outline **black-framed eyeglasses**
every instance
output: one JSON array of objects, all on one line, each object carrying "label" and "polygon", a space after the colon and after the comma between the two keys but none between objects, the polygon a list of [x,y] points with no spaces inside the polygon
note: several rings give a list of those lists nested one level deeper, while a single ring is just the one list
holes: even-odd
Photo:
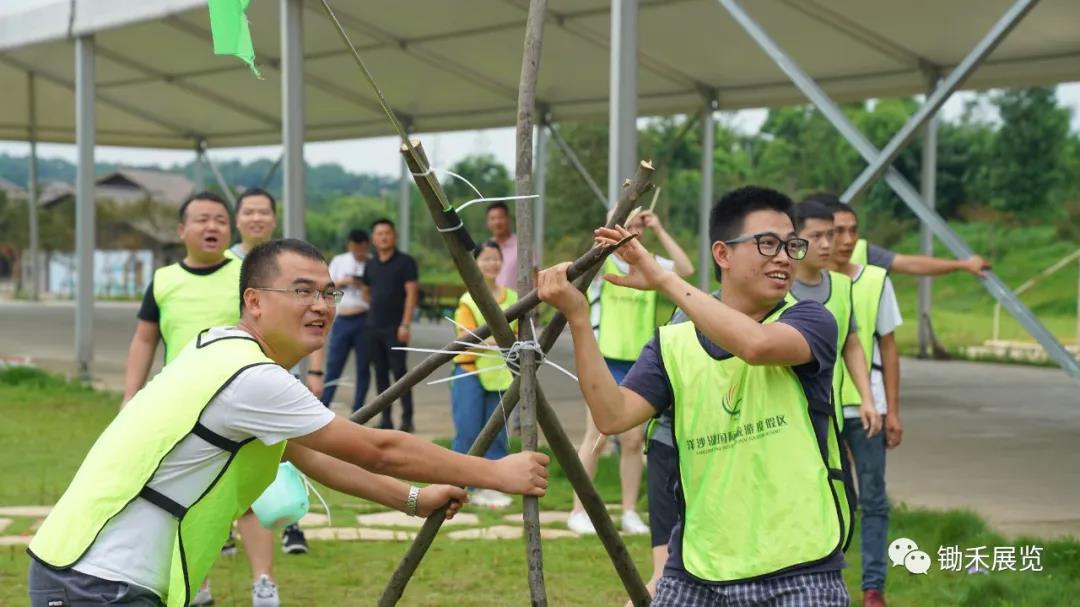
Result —
[{"label": "black-framed eyeglasses", "polygon": [[329,305],[336,305],[340,303],[344,295],[344,291],[334,288],[330,288],[321,291],[310,287],[280,288],[256,287],[250,287],[255,290],[277,292],[293,293],[296,300],[311,306],[316,303],[321,299]]},{"label": "black-framed eyeglasses", "polygon": [[807,254],[809,243],[806,239],[796,237],[786,240],[774,233],[769,232],[742,236],[723,242],[729,245],[737,244],[755,239],[757,248],[760,254],[767,257],[776,257],[782,248],[786,249],[788,257],[794,260],[802,260]]}]

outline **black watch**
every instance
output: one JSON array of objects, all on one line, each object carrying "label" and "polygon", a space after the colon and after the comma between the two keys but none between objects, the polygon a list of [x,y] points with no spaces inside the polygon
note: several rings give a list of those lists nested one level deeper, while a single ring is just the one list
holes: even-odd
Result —
[{"label": "black watch", "polygon": [[308,370],[307,373],[308,375],[319,376],[319,377],[324,376],[324,371],[320,370]]}]

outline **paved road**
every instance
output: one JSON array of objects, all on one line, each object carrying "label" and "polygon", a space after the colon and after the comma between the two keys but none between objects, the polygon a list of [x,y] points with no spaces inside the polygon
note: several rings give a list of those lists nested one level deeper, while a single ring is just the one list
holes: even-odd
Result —
[{"label": "paved road", "polygon": [[[1007,534],[1031,533],[1045,536],[1080,535],[1080,401],[1080,390],[1056,369],[957,362],[944,363],[904,359],[902,363],[902,408],[905,427],[905,443],[888,457],[888,489],[893,499],[919,506],[971,508],[986,517],[996,528]],[[28,355],[45,368],[62,372],[73,371],[73,307],[66,303],[0,302],[0,355]],[[94,376],[103,385],[119,389],[136,309],[134,304],[105,303],[97,305]],[[541,376],[548,395],[572,438],[579,440],[583,432],[583,407],[576,385],[558,371],[546,367]],[[447,385],[418,386],[416,426],[427,437],[452,435]],[[414,330],[416,347],[438,347],[450,338],[448,324],[423,323]],[[553,351],[552,360],[572,369],[570,340],[562,339]],[[342,403],[351,402],[351,389],[338,391]],[[410,354],[415,362],[422,355]],[[344,413],[344,404],[334,408]]]}]

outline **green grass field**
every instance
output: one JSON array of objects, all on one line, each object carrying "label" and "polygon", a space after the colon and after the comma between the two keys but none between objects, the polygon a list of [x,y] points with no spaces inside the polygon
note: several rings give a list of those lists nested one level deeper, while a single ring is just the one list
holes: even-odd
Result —
[{"label": "green grass field", "polygon": [[[7,462],[0,483],[0,506],[51,504],[62,493],[89,446],[115,413],[119,396],[63,383],[58,379],[20,370],[0,370],[0,460]],[[891,605],[1055,606],[1068,604],[1080,595],[1080,543],[1073,541],[1050,542],[1032,538],[1004,538],[992,532],[976,515],[965,512],[933,512],[895,507],[890,538],[911,537],[936,560],[937,546],[1042,546],[1043,572],[968,574],[932,570],[926,576],[914,576],[898,568],[889,572],[889,596]],[[528,604],[523,541],[452,540],[444,537],[437,540],[406,591],[402,605],[436,605],[461,604],[492,606]],[[373,605],[408,544],[401,542],[313,541],[310,555],[276,557],[276,573],[286,605]],[[625,595],[598,541],[594,539],[558,539],[544,543],[545,573],[551,605],[621,605]],[[245,557],[221,558],[211,577],[217,605],[248,605],[250,579]],[[25,604],[25,572],[28,561],[22,546],[1,546],[0,551],[0,605]],[[324,491],[337,526],[377,507],[331,491]],[[566,510],[570,507],[571,491],[559,467],[553,466],[551,493],[540,502],[545,510]],[[609,457],[602,461],[596,482],[606,502],[618,502],[616,462]],[[645,578],[651,569],[648,538],[628,538],[628,546]],[[857,605],[859,595],[858,536],[853,541],[846,578]],[[29,532],[33,519],[17,518],[3,534],[11,535]],[[487,524],[506,514],[472,510]]]}]

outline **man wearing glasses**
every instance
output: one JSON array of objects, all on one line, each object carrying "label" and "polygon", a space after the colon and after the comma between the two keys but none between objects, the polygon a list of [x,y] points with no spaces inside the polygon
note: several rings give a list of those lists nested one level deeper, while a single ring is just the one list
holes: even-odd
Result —
[{"label": "man wearing glasses", "polygon": [[[719,301],[659,266],[639,242],[632,241],[619,250],[631,268],[627,276],[606,276],[607,280],[629,288],[659,290],[685,312],[692,322],[661,327],[619,386],[605,366],[592,332],[585,297],[566,280],[566,263],[539,274],[539,297],[565,313],[573,339],[581,390],[598,429],[605,434],[619,433],[671,408],[678,461],[677,520],[669,545],[669,556],[653,605],[772,605],[780,603],[847,606],[850,600],[842,578],[844,521],[833,479],[842,478],[834,409],[831,404],[832,372],[837,346],[837,325],[831,314],[817,301],[786,301],[798,260],[806,256],[808,242],[796,236],[791,199],[777,191],[747,186],[728,193],[712,209],[710,221],[713,260],[723,287]],[[612,244],[628,234],[624,229],[601,229],[596,232],[600,243]]]},{"label": "man wearing glasses", "polygon": [[[216,559],[233,519],[247,508],[274,479],[282,456],[315,480],[331,488],[422,517],[447,504],[452,516],[468,496],[459,486],[489,488],[515,494],[544,495],[547,484],[547,456],[529,451],[494,461],[458,454],[402,432],[371,429],[334,415],[287,369],[324,344],[341,294],[332,283],[325,260],[317,249],[301,240],[285,239],[259,245],[244,258],[239,285],[239,324],[206,329],[127,404],[97,440],[62,497],[41,526],[30,545],[29,595],[31,607],[109,604],[187,606]],[[391,477],[429,483],[448,483],[418,488]]]}]

